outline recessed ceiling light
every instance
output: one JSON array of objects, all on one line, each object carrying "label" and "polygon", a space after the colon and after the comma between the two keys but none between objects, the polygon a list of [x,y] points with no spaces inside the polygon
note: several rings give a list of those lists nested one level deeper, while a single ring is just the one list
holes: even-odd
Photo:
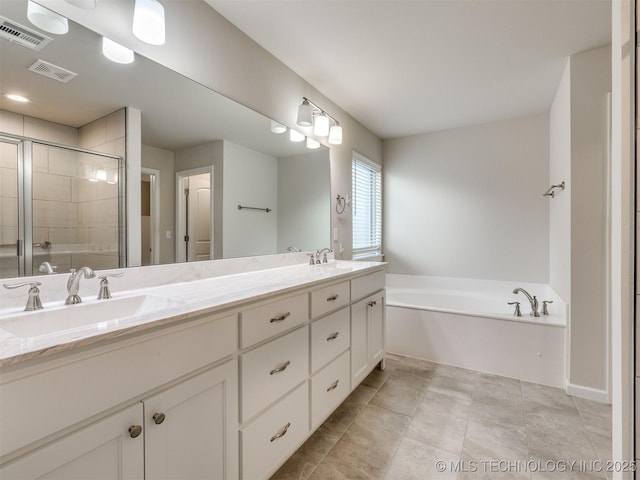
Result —
[{"label": "recessed ceiling light", "polygon": [[26,103],[30,101],[28,98],[17,94],[4,94],[5,97],[9,99],[17,102]]}]

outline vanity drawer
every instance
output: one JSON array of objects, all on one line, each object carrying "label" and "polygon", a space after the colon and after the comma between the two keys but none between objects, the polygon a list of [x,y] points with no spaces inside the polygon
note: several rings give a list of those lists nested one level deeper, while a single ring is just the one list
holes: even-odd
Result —
[{"label": "vanity drawer", "polygon": [[312,291],[311,294],[311,317],[315,318],[346,305],[350,303],[350,281],[346,281]]},{"label": "vanity drawer", "polygon": [[309,414],[308,383],[304,382],[286,397],[273,406],[240,431],[242,459],[241,463],[243,480],[256,480],[268,478],[300,445],[306,438],[309,432]]},{"label": "vanity drawer", "polygon": [[348,307],[341,310],[314,322],[311,326],[311,366],[312,372],[317,371],[330,361],[341,353],[349,348],[350,342],[350,311]]},{"label": "vanity drawer", "polygon": [[246,348],[259,342],[281,333],[305,322],[308,320],[308,298],[306,293],[291,297],[282,299],[247,310],[241,312],[240,343],[241,348]]},{"label": "vanity drawer", "polygon": [[358,300],[385,288],[385,272],[382,270],[356,278],[351,281],[351,299],[354,301]]},{"label": "vanity drawer", "polygon": [[241,423],[245,422],[307,378],[309,363],[309,350],[308,325],[273,341],[272,341],[241,356]]},{"label": "vanity drawer", "polygon": [[312,429],[316,429],[335,409],[348,395],[350,391],[350,361],[349,352],[345,351],[344,353],[311,378],[311,404],[312,408],[311,413]]}]

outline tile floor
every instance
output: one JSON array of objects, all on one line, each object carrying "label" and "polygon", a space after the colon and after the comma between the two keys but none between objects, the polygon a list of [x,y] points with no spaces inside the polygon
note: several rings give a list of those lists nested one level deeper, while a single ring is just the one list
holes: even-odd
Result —
[{"label": "tile floor", "polygon": [[[275,474],[271,480],[412,479],[426,480],[435,479],[480,480],[486,478],[542,480],[547,478],[580,479],[611,478],[611,474],[597,471],[599,463],[611,458],[611,406],[568,396],[559,389],[388,354],[386,371],[374,370],[369,376]],[[570,467],[571,460],[579,462]]]}]

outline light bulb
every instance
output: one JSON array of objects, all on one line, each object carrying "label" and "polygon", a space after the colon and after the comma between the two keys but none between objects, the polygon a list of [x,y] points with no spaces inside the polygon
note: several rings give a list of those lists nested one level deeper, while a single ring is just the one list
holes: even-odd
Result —
[{"label": "light bulb", "polygon": [[37,27],[50,33],[57,34],[65,34],[69,31],[68,20],[64,17],[44,7],[29,0],[27,6],[27,17],[30,22]]},{"label": "light bulb", "polygon": [[320,147],[320,143],[315,140],[311,138],[307,137],[307,140],[306,145],[308,149],[317,149]]},{"label": "light bulb", "polygon": [[300,142],[304,140],[305,136],[296,130],[290,129],[290,141],[295,142]]},{"label": "light bulb", "polygon": [[342,127],[337,124],[330,127],[328,142],[331,144],[336,145],[342,144]]},{"label": "light bulb", "polygon": [[314,132],[313,130],[315,136],[327,136],[329,133],[329,117],[323,114],[321,114],[315,118],[314,125]]},{"label": "light bulb", "polygon": [[165,42],[165,25],[164,8],[157,0],[136,0],[134,10],[132,31],[137,38],[152,45],[163,45]]},{"label": "light bulb", "polygon": [[103,37],[102,48],[102,52],[105,57],[114,62],[122,64],[128,64],[134,62],[134,52],[131,50],[111,40],[106,37]]}]

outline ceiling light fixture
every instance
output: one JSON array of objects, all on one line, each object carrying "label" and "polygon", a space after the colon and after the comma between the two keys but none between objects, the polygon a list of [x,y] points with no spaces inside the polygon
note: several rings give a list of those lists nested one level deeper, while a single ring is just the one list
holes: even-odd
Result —
[{"label": "ceiling light fixture", "polygon": [[271,132],[275,134],[281,134],[286,132],[287,131],[287,127],[273,120],[271,120]]},{"label": "ceiling light fixture", "polygon": [[37,27],[47,32],[60,35],[65,34],[69,31],[68,22],[67,18],[60,15],[30,0],[29,0],[27,6],[27,17],[30,22]]},{"label": "ceiling light fixture", "polygon": [[84,9],[93,9],[95,8],[97,4],[96,0],[64,0],[68,3],[77,7]]},{"label": "ceiling light fixture", "polygon": [[320,147],[320,143],[313,139],[309,137],[307,137],[306,145],[308,149],[317,149]]},{"label": "ceiling light fixture", "polygon": [[28,103],[30,100],[28,98],[21,95],[15,94],[4,94],[5,97],[13,101],[19,102],[22,103]]},{"label": "ceiling light fixture", "polygon": [[165,23],[164,8],[157,0],[136,0],[134,10],[132,31],[135,36],[142,41],[152,45],[163,45],[165,42]]},{"label": "ceiling light fixture", "polygon": [[122,64],[131,64],[134,60],[134,52],[131,50],[113,41],[106,37],[103,37],[102,46],[102,52],[105,57],[114,62]]},{"label": "ceiling light fixture", "polygon": [[299,132],[293,129],[289,129],[290,135],[290,141],[295,142],[302,142],[305,138],[305,136]]},{"label": "ceiling light fixture", "polygon": [[306,97],[302,97],[303,101],[298,108],[297,124],[304,127],[313,126],[313,133],[317,136],[329,136],[328,143],[336,145],[342,143],[342,128],[337,120]]}]

